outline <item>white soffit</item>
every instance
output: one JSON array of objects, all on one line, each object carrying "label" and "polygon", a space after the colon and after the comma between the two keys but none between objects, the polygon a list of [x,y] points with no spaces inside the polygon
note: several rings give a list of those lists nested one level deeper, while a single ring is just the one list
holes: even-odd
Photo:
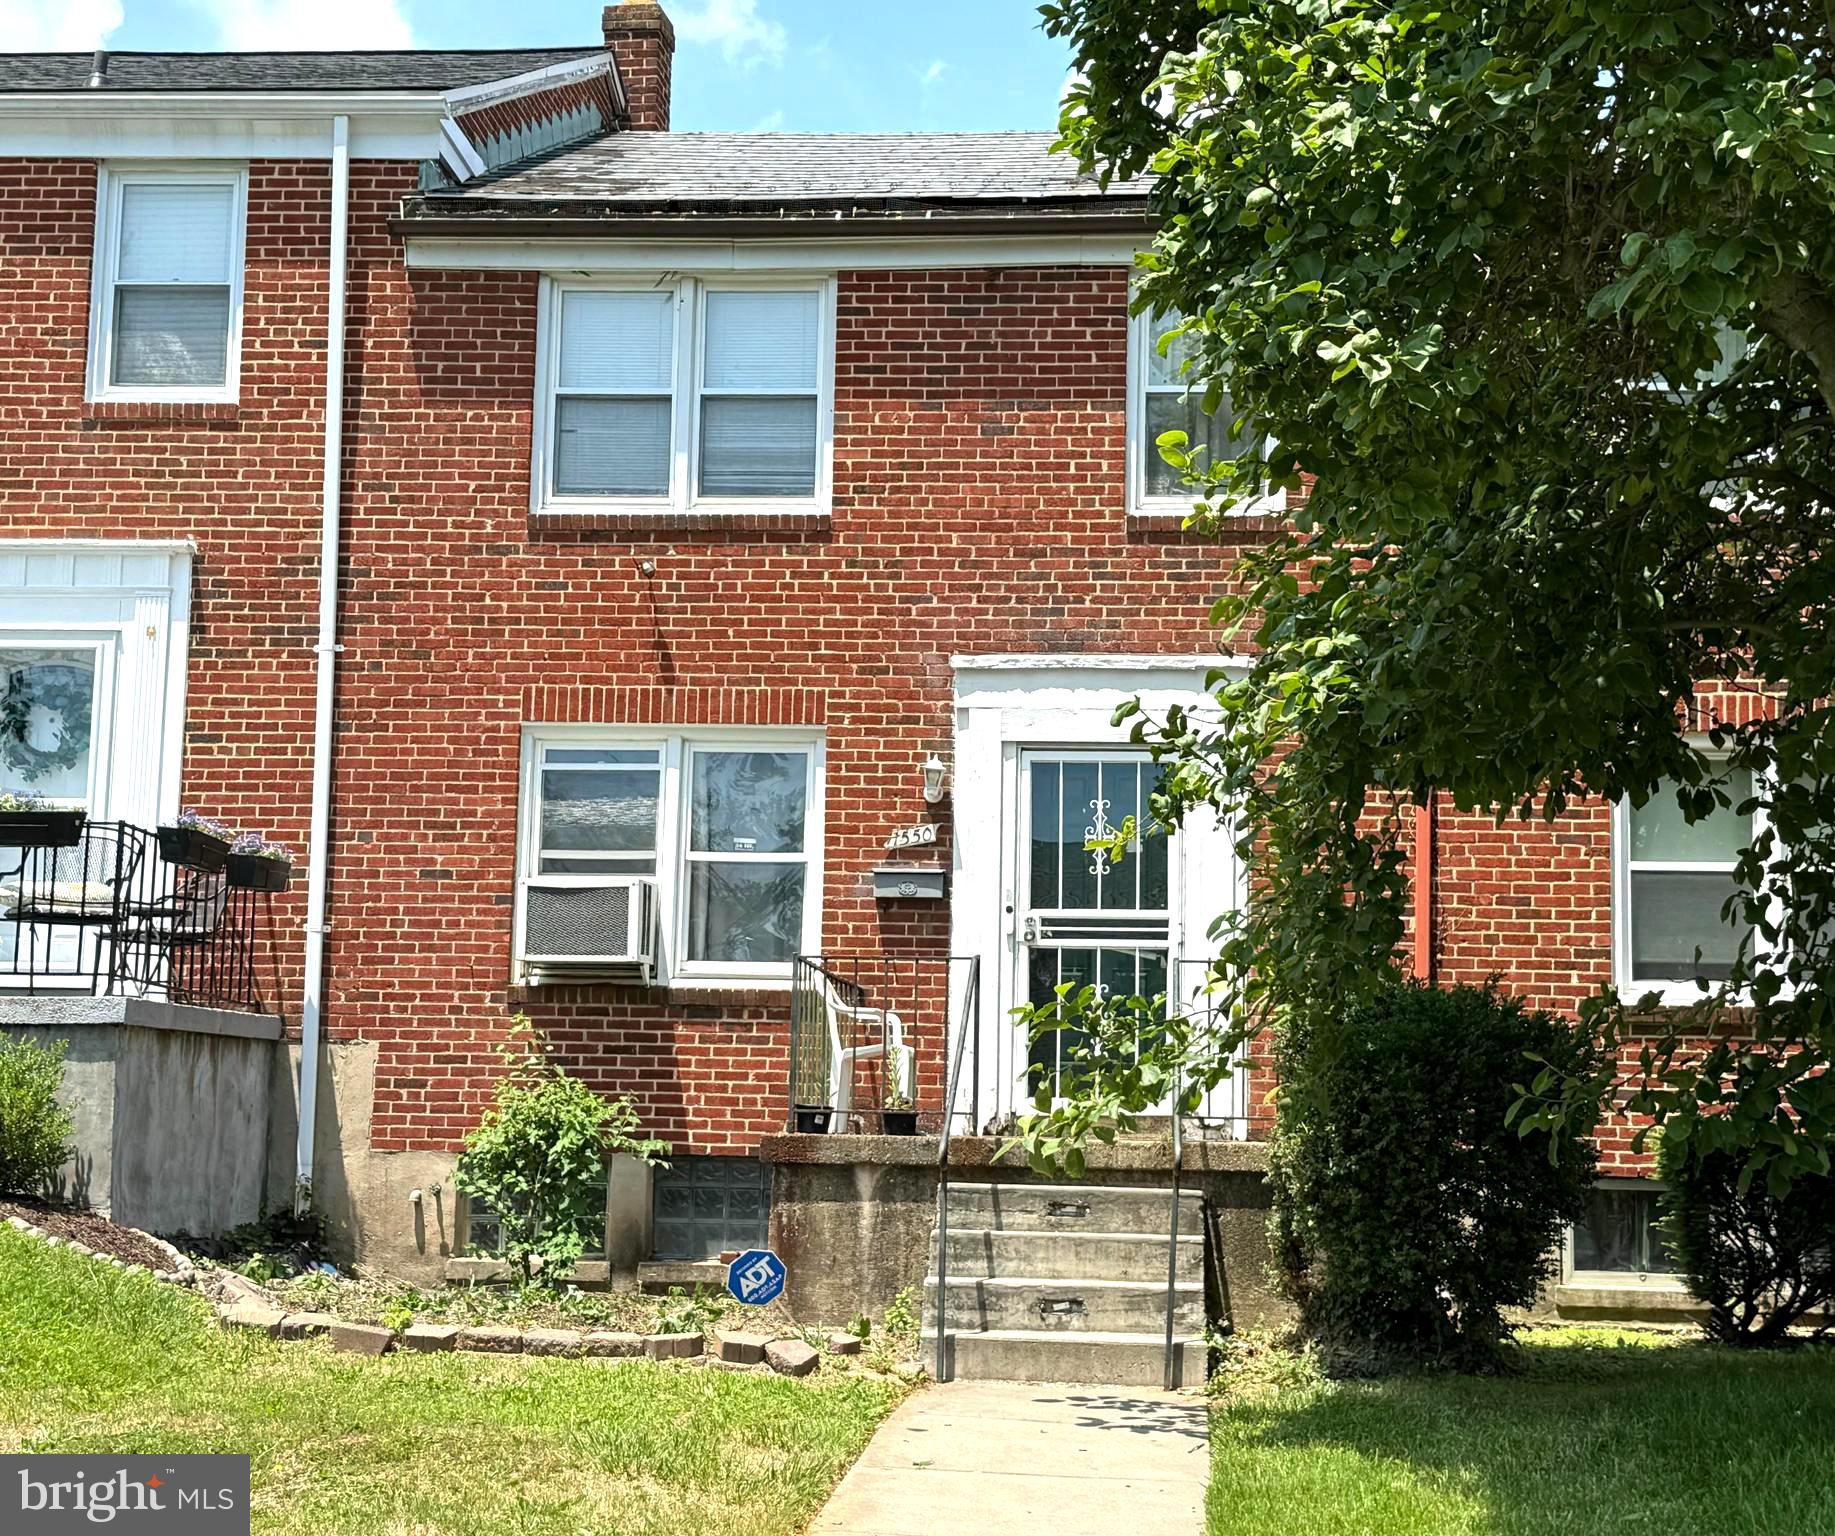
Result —
[{"label": "white soffit", "polygon": [[349,117],[351,155],[360,159],[414,161],[439,157],[447,108],[441,92],[370,92],[99,93],[93,98],[67,92],[0,95],[0,155],[32,158],[239,159],[330,159],[332,118]]}]

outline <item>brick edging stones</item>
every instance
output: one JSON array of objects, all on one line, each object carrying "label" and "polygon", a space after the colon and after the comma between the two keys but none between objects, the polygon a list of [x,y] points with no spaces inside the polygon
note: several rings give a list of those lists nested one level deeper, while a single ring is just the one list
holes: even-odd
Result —
[{"label": "brick edging stones", "polygon": [[149,1233],[133,1228],[119,1228],[149,1244],[170,1260],[174,1267],[170,1270],[155,1269],[148,1265],[104,1253],[74,1239],[67,1239],[48,1232],[16,1214],[4,1218],[7,1225],[25,1235],[37,1238],[48,1247],[62,1247],[82,1257],[87,1257],[127,1273],[145,1273],[164,1283],[189,1286],[196,1283],[197,1271],[191,1260],[173,1245]]}]

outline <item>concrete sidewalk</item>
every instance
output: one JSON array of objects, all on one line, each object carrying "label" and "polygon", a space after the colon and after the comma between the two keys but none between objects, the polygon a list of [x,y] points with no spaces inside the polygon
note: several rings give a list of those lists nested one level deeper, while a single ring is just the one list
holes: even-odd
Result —
[{"label": "concrete sidewalk", "polygon": [[810,1536],[1035,1536],[1202,1536],[1209,1455],[1205,1407],[1193,1398],[1141,1389],[967,1382],[932,1387],[915,1394],[886,1421],[809,1530]]}]

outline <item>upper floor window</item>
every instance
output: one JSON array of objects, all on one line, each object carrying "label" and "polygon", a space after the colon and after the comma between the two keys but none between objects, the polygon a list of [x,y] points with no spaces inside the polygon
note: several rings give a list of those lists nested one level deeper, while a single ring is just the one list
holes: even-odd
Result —
[{"label": "upper floor window", "polygon": [[[1203,411],[1204,384],[1185,371],[1194,350],[1185,336],[1174,334],[1182,318],[1176,313],[1140,313],[1131,322],[1128,474],[1130,511],[1148,514],[1188,514],[1199,496],[1161,455],[1156,444],[1162,433],[1185,431],[1190,448],[1204,450],[1205,462],[1215,464],[1264,450],[1263,438],[1251,429],[1235,431],[1236,409],[1226,389],[1214,414]],[[1279,512],[1285,508],[1285,492],[1274,491],[1238,511],[1249,513]]]},{"label": "upper floor window", "polygon": [[1749,769],[1732,770],[1723,789],[1731,803],[1690,824],[1675,797],[1675,786],[1666,782],[1642,808],[1622,803],[1615,809],[1615,847],[1618,852],[1618,921],[1615,934],[1620,991],[1633,998],[1653,991],[1673,1001],[1692,1002],[1703,996],[1698,980],[1714,984],[1727,979],[1749,927],[1737,915],[1722,916],[1726,905],[1739,889],[1735,872],[1740,853],[1755,838],[1757,817],[1740,809],[1753,800],[1753,780]]},{"label": "upper floor window", "polygon": [[602,508],[647,512],[826,507],[831,441],[833,286],[827,279],[774,282],[686,279],[640,286],[552,283],[545,291],[534,481],[537,509]]},{"label": "upper floor window", "polygon": [[104,167],[99,182],[90,342],[89,397],[96,399],[232,401],[236,398],[242,307],[246,172],[239,169],[164,170]]},{"label": "upper floor window", "polygon": [[[642,879],[654,888],[660,949],[655,970],[667,980],[788,981],[795,957],[819,948],[822,743],[808,732],[709,729],[685,735],[602,728],[530,728],[524,763],[524,832],[518,949],[525,972],[552,972],[562,980],[569,969],[592,969],[587,957],[602,950],[583,941],[552,942],[560,932],[589,933],[597,894]],[[531,932],[536,923],[548,923],[550,932]]]}]

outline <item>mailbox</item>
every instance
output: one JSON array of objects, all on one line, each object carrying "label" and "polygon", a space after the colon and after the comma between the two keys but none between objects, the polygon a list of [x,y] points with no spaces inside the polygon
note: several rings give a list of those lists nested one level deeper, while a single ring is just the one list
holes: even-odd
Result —
[{"label": "mailbox", "polygon": [[947,896],[948,874],[946,870],[932,866],[910,866],[884,865],[873,869],[874,895],[878,901],[902,900],[941,900]]}]

